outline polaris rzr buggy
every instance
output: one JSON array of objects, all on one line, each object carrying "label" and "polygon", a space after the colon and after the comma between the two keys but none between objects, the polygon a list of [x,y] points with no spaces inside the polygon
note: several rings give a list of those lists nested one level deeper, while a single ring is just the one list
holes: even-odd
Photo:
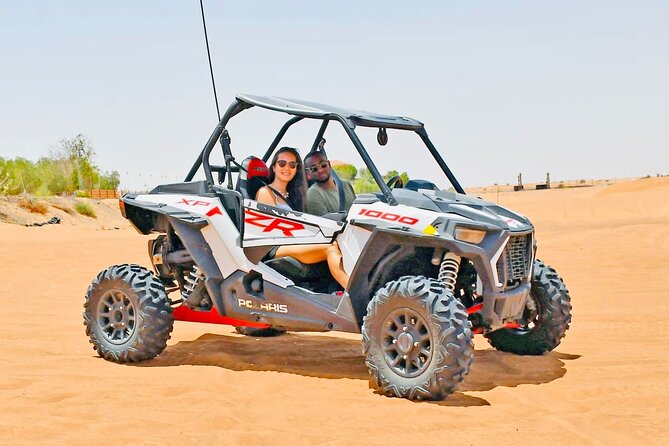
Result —
[{"label": "polaris rzr buggy", "polygon": [[[159,234],[149,242],[149,254],[155,271],[129,264],[111,266],[96,277],[87,290],[83,316],[89,341],[103,358],[117,362],[133,362],[154,358],[165,349],[175,320],[233,324],[243,334],[268,335],[291,331],[337,331],[362,333],[362,350],[375,385],[386,395],[413,399],[442,399],[454,392],[469,370],[473,356],[473,334],[482,333],[497,350],[536,356],[556,348],[569,326],[571,308],[569,292],[555,270],[536,259],[535,229],[527,218],[495,204],[468,196],[431,142],[422,123],[410,118],[366,113],[298,100],[239,95],[223,116],[183,182],[158,186],[149,193],[124,195],[120,201],[121,212],[141,234]],[[255,191],[267,182],[269,160],[289,128],[303,120],[320,120],[311,150],[321,145],[328,124],[341,125],[377,184],[380,192],[358,195],[350,210],[321,216],[283,209],[255,202]],[[376,128],[378,144],[386,145],[389,129],[416,133],[434,159],[433,169],[441,169],[455,192],[444,191],[426,179],[403,182],[396,176],[386,184],[356,132],[362,127]],[[291,115],[262,156],[236,161],[231,150],[231,139],[226,127],[232,117],[253,106]],[[344,269],[351,277],[346,290],[341,290],[325,264],[304,265],[292,258],[263,259],[276,245],[330,243],[336,240],[342,252]],[[219,140],[223,151],[218,166],[209,157]],[[202,170],[205,180],[193,179]]]}]

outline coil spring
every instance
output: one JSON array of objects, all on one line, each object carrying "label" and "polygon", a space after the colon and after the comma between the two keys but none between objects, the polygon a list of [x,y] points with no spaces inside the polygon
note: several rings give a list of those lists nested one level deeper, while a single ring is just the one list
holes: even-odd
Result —
[{"label": "coil spring", "polygon": [[452,292],[454,292],[461,259],[460,256],[448,251],[444,256],[439,269],[438,280],[442,283]]},{"label": "coil spring", "polygon": [[182,296],[183,300],[187,300],[188,298],[195,289],[200,282],[204,279],[204,274],[197,265],[194,265],[188,276],[183,279],[187,282],[184,286],[184,290],[182,292]]}]

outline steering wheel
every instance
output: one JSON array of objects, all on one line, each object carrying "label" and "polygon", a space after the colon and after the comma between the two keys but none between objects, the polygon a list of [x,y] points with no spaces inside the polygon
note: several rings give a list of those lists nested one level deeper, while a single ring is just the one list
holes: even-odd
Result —
[{"label": "steering wheel", "polygon": [[392,177],[386,183],[389,188],[403,188],[404,184],[402,178],[398,175],[396,175]]}]

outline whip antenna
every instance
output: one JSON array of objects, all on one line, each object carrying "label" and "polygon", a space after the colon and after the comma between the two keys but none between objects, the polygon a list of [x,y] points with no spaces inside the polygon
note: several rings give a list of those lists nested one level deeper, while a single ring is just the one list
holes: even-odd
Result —
[{"label": "whip antenna", "polygon": [[210,72],[212,83],[215,102],[218,119],[219,123],[221,119],[217,96],[214,75],[213,70],[210,53],[208,38],[203,5],[203,0],[200,0],[200,4],[201,10],[204,33]]}]

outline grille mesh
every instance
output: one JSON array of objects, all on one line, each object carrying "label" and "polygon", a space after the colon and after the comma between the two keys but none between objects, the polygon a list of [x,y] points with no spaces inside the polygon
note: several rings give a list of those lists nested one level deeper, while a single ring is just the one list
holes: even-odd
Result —
[{"label": "grille mesh", "polygon": [[497,265],[497,269],[500,280],[504,281],[504,277],[507,284],[516,280],[522,279],[529,275],[531,254],[531,244],[532,238],[530,233],[525,235],[511,236],[506,246],[503,254],[498,261]]}]

